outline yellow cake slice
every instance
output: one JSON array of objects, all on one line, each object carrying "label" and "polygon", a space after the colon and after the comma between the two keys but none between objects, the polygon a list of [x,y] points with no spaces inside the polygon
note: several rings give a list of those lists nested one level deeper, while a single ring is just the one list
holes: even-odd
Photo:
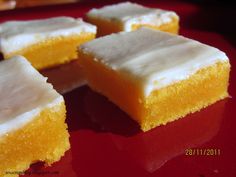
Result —
[{"label": "yellow cake slice", "polygon": [[228,96],[227,91],[230,67],[230,63],[225,53],[215,48],[184,37],[146,28],[142,28],[132,32],[123,32],[99,38],[82,45],[79,50],[79,60],[85,72],[90,87],[96,91],[104,95],[126,112],[135,120],[140,124],[142,130],[146,131],[157,126],[173,121],[210,105]]},{"label": "yellow cake slice", "polygon": [[95,24],[98,28],[98,35],[101,36],[122,31],[126,31],[127,32],[135,30],[141,27],[147,27],[158,30],[174,33],[178,33],[179,27],[179,17],[175,12],[145,7],[135,3],[123,2],[118,4],[110,5],[105,6],[99,9],[92,9],[86,14],[86,18],[89,23]]},{"label": "yellow cake slice", "polygon": [[0,24],[0,51],[4,56],[5,60],[15,55],[21,55],[27,58],[35,68],[40,69],[47,68],[62,64],[77,59],[76,47],[81,44],[90,40],[94,39],[96,34],[96,27],[90,24],[83,22],[82,19],[76,19],[69,17],[53,17],[55,18],[43,19],[39,20],[19,21],[11,21]]},{"label": "yellow cake slice", "polygon": [[38,73],[24,57],[16,56],[10,59],[0,62],[0,142],[0,177],[14,176],[18,176],[19,173],[23,173],[33,162],[42,161],[49,165],[59,160],[70,147],[69,140],[69,136],[66,123],[65,124],[66,112],[65,105],[63,97],[54,90],[51,84],[47,83],[45,77]]}]

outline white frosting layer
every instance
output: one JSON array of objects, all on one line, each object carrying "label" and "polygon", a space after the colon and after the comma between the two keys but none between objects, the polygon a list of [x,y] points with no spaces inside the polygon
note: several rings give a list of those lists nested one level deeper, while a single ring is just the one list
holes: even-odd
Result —
[{"label": "white frosting layer", "polygon": [[11,59],[0,62],[0,126],[0,137],[5,134],[13,130],[15,130],[23,126],[30,121],[44,109],[51,107],[60,103],[64,101],[63,97],[54,90],[52,85],[46,82],[47,78],[43,77],[39,72],[34,69],[31,65],[24,57],[16,56]]},{"label": "white frosting layer", "polygon": [[49,38],[61,36],[66,36],[79,34],[82,32],[87,32],[96,33],[96,26],[83,22],[82,19],[76,19],[69,17],[56,17],[54,18],[44,19],[40,20],[18,21],[11,21],[0,24],[0,51],[5,54],[8,54],[12,52],[20,50],[28,46],[47,39]]},{"label": "white frosting layer", "polygon": [[200,69],[213,64],[219,61],[229,61],[225,53],[215,48],[184,37],[146,28],[142,28],[133,32],[123,32],[96,39],[81,46],[81,49],[86,53],[94,55],[97,62],[101,62],[108,67],[124,75],[124,77],[131,79],[141,85],[144,96],[148,96],[153,90],[161,88],[181,80],[186,79]]},{"label": "white frosting layer", "polygon": [[125,3],[121,3],[113,5],[106,6],[102,8],[98,9],[93,9],[89,11],[87,15],[92,17],[96,17],[108,20],[121,21],[124,25],[124,31],[131,31],[132,29],[132,25],[135,24],[148,24],[152,25],[159,26],[166,23],[170,23],[173,19],[174,18],[178,19],[178,17],[176,13],[172,11],[167,11],[159,9],[148,8],[137,4],[136,3],[124,2]]}]

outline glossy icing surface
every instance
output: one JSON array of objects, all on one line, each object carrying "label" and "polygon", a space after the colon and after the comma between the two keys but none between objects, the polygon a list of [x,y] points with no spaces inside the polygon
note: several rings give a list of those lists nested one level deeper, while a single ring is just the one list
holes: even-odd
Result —
[{"label": "glossy icing surface", "polygon": [[28,46],[47,39],[49,38],[56,37],[73,35],[77,35],[83,32],[96,33],[96,26],[83,22],[81,18],[76,19],[71,17],[53,17],[55,18],[50,18],[38,20],[16,21],[10,21],[0,24],[0,51],[6,54],[22,49]]},{"label": "glossy icing surface", "polygon": [[132,29],[132,25],[135,24],[145,24],[156,25],[158,26],[167,23],[171,22],[173,18],[177,18],[178,20],[178,17],[175,12],[171,11],[161,10],[163,9],[157,9],[145,7],[135,3],[125,2],[117,4],[106,6],[100,9],[93,9],[89,11],[88,16],[97,17],[109,20],[118,21],[120,21],[124,23],[124,31],[131,31]]},{"label": "glossy icing surface", "polygon": [[20,56],[17,56],[10,59],[0,62],[0,119],[0,136],[5,134],[12,130],[19,128],[34,118],[38,113],[45,108],[48,108],[64,101],[62,96],[60,95],[54,90],[52,85],[46,82],[47,78],[44,77],[36,71],[26,59]]},{"label": "glossy icing surface", "polygon": [[201,43],[197,41],[180,36],[154,30],[143,28],[133,32],[123,32],[116,34],[114,34],[97,39],[84,44],[81,48],[84,52],[94,55],[95,59],[102,63],[107,67],[112,69],[122,74],[126,77],[139,82],[143,90],[143,95],[148,96],[153,90],[162,88],[178,81],[186,79],[200,69],[213,64],[219,61],[228,61],[228,58],[225,53],[213,47]]}]

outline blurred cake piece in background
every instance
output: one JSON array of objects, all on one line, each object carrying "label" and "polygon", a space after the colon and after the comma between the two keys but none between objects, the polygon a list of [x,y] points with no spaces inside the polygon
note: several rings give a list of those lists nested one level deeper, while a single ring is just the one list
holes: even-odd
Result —
[{"label": "blurred cake piece in background", "polygon": [[81,1],[79,0],[0,0],[0,10],[4,10],[18,8],[24,8],[28,7],[41,6],[54,5],[58,4],[73,3]]},{"label": "blurred cake piece in background", "polygon": [[105,6],[99,9],[93,9],[88,12],[86,16],[88,22],[92,23],[98,27],[98,35],[101,36],[121,31],[125,31],[127,32],[135,30],[141,27],[149,27],[153,29],[174,33],[178,33],[179,27],[179,17],[175,12],[145,7],[141,5],[135,3],[127,2],[117,4]]},{"label": "blurred cake piece in background", "polygon": [[0,50],[3,55],[5,59],[7,59],[15,55],[21,55],[27,58],[36,69],[43,69],[70,62],[71,61],[77,59],[77,54],[76,50],[79,45],[90,40],[94,39],[96,35],[96,26],[86,23],[81,19],[77,19],[70,17],[53,17],[55,18],[42,19],[38,20],[18,21],[10,21],[0,24]]},{"label": "blurred cake piece in background", "polygon": [[16,6],[17,7],[28,7],[37,6],[48,5],[59,4],[70,3],[77,2],[80,0],[15,0],[17,1]]},{"label": "blurred cake piece in background", "polygon": [[14,0],[0,0],[0,10],[14,9],[16,6],[16,1]]}]

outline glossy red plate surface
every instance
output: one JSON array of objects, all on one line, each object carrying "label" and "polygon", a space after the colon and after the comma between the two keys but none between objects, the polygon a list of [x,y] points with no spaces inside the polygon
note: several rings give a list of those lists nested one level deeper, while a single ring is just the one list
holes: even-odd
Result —
[{"label": "glossy red plate surface", "polygon": [[[42,164],[38,163],[31,166],[24,176],[43,176],[78,177],[169,177],[177,176],[182,177],[236,177],[236,134],[235,130],[236,120],[236,113],[235,115],[236,103],[235,95],[236,87],[236,73],[235,69],[236,65],[236,50],[230,35],[222,35],[214,31],[218,31],[214,26],[218,21],[212,17],[218,17],[219,12],[223,12],[219,9],[214,11],[215,15],[206,16],[207,8],[202,9],[199,5],[174,1],[168,2],[145,1],[140,3],[152,7],[158,7],[171,10],[175,10],[181,17],[181,34],[186,36],[214,46],[226,52],[231,61],[232,69],[230,76],[230,83],[229,92],[232,97],[219,102],[197,113],[192,114],[182,119],[154,129],[148,132],[144,133],[140,131],[136,123],[131,120],[128,116],[117,107],[102,96],[92,91],[86,86],[81,87],[63,95],[65,96],[68,114],[67,121],[69,127],[70,135],[71,148],[60,161],[54,164],[50,167],[46,167]],[[99,7],[107,3],[104,2],[85,2],[77,4],[49,7],[44,7],[20,10],[0,12],[0,18],[1,22],[8,20],[25,19],[32,19],[64,15],[76,17],[82,17],[91,7]],[[194,155],[190,155],[190,149],[194,150]],[[208,155],[212,153],[213,151],[214,155]]]}]

